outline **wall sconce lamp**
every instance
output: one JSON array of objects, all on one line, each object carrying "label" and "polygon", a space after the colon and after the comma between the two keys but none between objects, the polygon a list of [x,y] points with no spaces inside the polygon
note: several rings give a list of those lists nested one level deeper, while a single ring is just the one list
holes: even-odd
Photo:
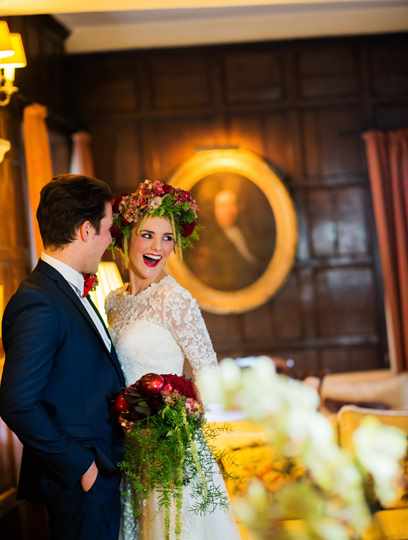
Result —
[{"label": "wall sconce lamp", "polygon": [[17,33],[8,33],[8,27],[6,22],[0,20],[0,106],[5,106],[10,102],[11,96],[19,89],[14,85],[15,69],[25,67],[27,63],[23,45],[21,35]]},{"label": "wall sconce lamp", "polygon": [[[2,163],[4,159],[6,153],[11,149],[11,145],[10,141],[6,139],[0,138],[0,163]],[[1,299],[1,292],[0,294],[0,301]],[[1,301],[0,303],[0,309],[1,307]]]},{"label": "wall sconce lamp", "polygon": [[11,40],[11,36],[9,30],[7,22],[3,21],[0,21],[0,59],[12,56],[14,53],[12,46]]}]

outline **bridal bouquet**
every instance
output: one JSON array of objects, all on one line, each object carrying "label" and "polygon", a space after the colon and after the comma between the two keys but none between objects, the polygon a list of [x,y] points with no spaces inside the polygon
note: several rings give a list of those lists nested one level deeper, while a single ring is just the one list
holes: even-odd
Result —
[{"label": "bridal bouquet", "polygon": [[141,514],[143,502],[153,491],[158,495],[160,505],[163,509],[166,539],[169,535],[170,523],[170,506],[175,504],[175,537],[180,539],[182,527],[181,513],[184,487],[189,484],[192,498],[192,510],[200,513],[211,512],[217,507],[226,507],[227,501],[224,492],[213,482],[214,457],[206,442],[204,412],[192,382],[184,377],[170,374],[149,373],[122,391],[115,399],[114,406],[119,421],[126,433],[125,456],[120,466],[131,486],[135,518]]}]

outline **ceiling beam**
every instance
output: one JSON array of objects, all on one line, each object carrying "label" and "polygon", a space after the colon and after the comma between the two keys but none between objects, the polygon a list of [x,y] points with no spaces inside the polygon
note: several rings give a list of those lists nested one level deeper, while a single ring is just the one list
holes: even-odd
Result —
[{"label": "ceiling beam", "polygon": [[[391,0],[114,0],[86,0],[44,0],[0,0],[0,16],[13,15],[45,14],[126,11],[194,9],[261,6],[289,6],[338,5],[356,5],[366,6],[381,5],[386,6]],[[401,4],[407,4],[405,0],[401,0]]]},{"label": "ceiling beam", "polygon": [[146,48],[213,44],[247,42],[327,36],[370,34],[389,32],[408,32],[408,20],[406,7],[395,7],[391,9],[389,5],[371,10],[355,7],[337,9],[289,11],[262,10],[262,14],[255,10],[240,14],[235,13],[229,14],[225,10],[223,16],[209,15],[200,18],[189,16],[170,19],[157,17],[150,19],[142,17],[139,21],[135,18],[121,24],[79,25],[73,30],[66,43],[67,53],[95,52],[97,51]]}]

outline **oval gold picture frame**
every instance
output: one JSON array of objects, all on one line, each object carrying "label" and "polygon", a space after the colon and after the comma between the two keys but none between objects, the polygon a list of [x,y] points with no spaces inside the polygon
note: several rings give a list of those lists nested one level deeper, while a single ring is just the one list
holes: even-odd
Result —
[{"label": "oval gold picture frame", "polygon": [[254,183],[263,193],[268,201],[276,223],[276,233],[275,250],[263,274],[250,285],[236,291],[221,291],[207,286],[191,271],[181,259],[174,255],[169,258],[168,270],[183,287],[187,288],[205,311],[218,314],[242,313],[260,306],[273,296],[285,280],[293,264],[295,258],[298,235],[297,217],[293,202],[283,182],[264,160],[251,151],[240,149],[218,149],[200,151],[182,165],[168,182],[175,187],[190,191],[198,181],[212,174],[227,172],[241,175]]}]

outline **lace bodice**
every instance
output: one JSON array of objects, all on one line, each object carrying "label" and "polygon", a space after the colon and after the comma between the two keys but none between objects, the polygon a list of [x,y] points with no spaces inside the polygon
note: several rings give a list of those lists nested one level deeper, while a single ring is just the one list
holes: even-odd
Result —
[{"label": "lace bodice", "polygon": [[199,371],[202,367],[216,363],[216,356],[207,330],[198,305],[189,292],[178,284],[171,276],[167,276],[158,283],[154,283],[137,295],[130,295],[124,287],[110,293],[107,298],[106,305],[110,331],[124,372],[127,384],[132,384],[147,372],[182,374],[185,358],[189,362],[193,372]]}]

